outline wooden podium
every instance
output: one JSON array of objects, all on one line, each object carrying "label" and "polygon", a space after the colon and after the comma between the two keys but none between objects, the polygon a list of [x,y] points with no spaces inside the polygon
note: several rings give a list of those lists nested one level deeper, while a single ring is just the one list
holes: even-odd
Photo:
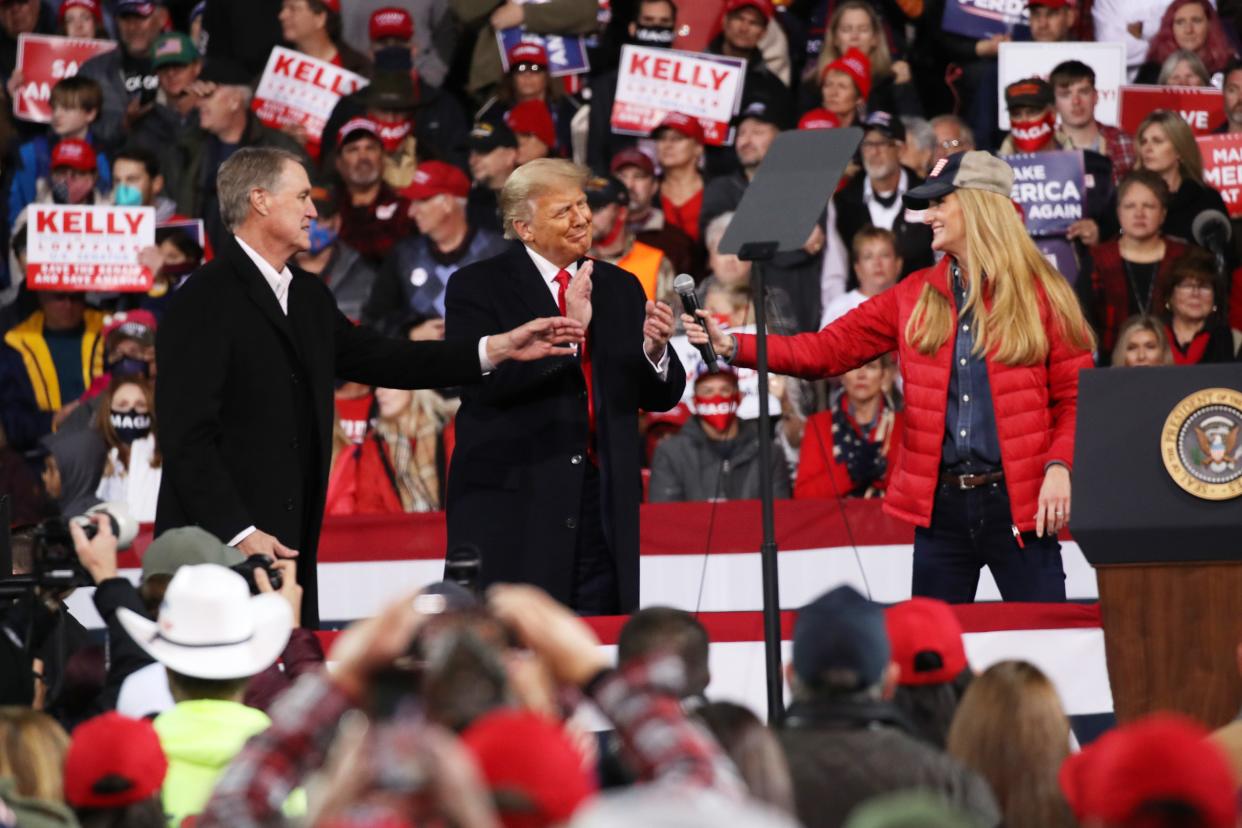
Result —
[{"label": "wooden podium", "polygon": [[1109,676],[1116,715],[1120,723],[1159,709],[1182,711],[1215,728],[1235,718],[1242,704],[1239,647],[1242,642],[1242,496],[1242,459],[1242,366],[1235,365],[1089,370],[1080,375],[1071,532],[1097,573]]}]

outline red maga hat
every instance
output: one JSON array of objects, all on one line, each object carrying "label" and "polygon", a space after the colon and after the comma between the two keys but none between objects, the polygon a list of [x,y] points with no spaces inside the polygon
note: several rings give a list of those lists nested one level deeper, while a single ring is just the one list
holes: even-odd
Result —
[{"label": "red maga hat", "polygon": [[463,198],[469,196],[470,182],[466,175],[456,166],[443,162],[430,160],[420,163],[410,183],[400,194],[411,201],[422,200],[445,194]]},{"label": "red maga hat", "polygon": [[637,167],[650,176],[655,176],[655,166],[653,160],[645,153],[635,147],[629,147],[619,151],[612,157],[610,165],[610,172],[615,174],[627,166],[633,166]]},{"label": "red maga hat", "polygon": [[414,31],[414,25],[411,15],[404,9],[397,7],[384,7],[373,12],[369,21],[369,36],[371,41],[393,38],[407,41],[413,37]]},{"label": "red maga hat", "polygon": [[822,83],[824,76],[830,71],[840,71],[850,76],[862,99],[866,99],[870,93],[872,81],[871,76],[871,64],[869,58],[862,52],[856,48],[850,48],[841,56],[824,67],[820,77]]},{"label": "red maga hat", "polygon": [[50,165],[52,169],[67,167],[81,171],[89,172],[97,170],[97,162],[96,153],[89,143],[81,139],[61,139],[52,151]]},{"label": "red maga hat", "polygon": [[828,110],[821,108],[815,108],[805,113],[798,122],[797,128],[801,130],[839,128],[840,124],[839,118]]},{"label": "red maga hat", "polygon": [[523,63],[532,63],[546,68],[548,64],[548,57],[546,49],[539,43],[524,41],[514,45],[507,53],[507,59],[510,70],[517,65]]},{"label": "red maga hat", "polygon": [[702,125],[698,119],[678,112],[669,112],[652,132],[653,137],[658,135],[662,130],[670,129],[699,143],[704,143],[705,139]]},{"label": "red maga hat", "polygon": [[63,0],[59,7],[58,16],[59,22],[63,25],[67,11],[73,8],[81,8],[90,12],[97,22],[102,22],[102,10],[100,4],[95,0]]},{"label": "red maga hat", "polygon": [[885,613],[892,660],[900,666],[899,684],[910,686],[950,683],[968,667],[963,641],[963,630],[955,614],[947,603],[935,599],[916,597],[889,607]]},{"label": "red maga hat", "polygon": [[532,134],[550,148],[556,146],[556,130],[550,111],[546,103],[541,100],[528,100],[517,104],[506,114],[507,126],[516,134]]},{"label": "red maga hat", "polygon": [[118,808],[147,799],[160,790],[166,774],[168,765],[157,734],[151,722],[143,719],[133,719],[114,712],[108,712],[84,722],[74,730],[64,763],[64,799],[75,808]]},{"label": "red maga hat", "polygon": [[774,16],[775,10],[772,4],[769,0],[729,0],[725,6],[724,13],[726,16],[735,12],[743,8],[752,8],[759,12],[766,21],[770,22]]}]

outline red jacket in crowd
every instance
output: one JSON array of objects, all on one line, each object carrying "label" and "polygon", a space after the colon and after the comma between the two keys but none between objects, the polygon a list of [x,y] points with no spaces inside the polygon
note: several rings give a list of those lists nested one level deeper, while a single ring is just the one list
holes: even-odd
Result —
[{"label": "red jacket in crowd", "polygon": [[[948,298],[956,322],[956,308],[948,281],[949,260],[947,256],[935,267],[918,271],[819,332],[770,339],[769,361],[772,372],[810,378],[838,375],[896,349],[903,374],[906,407],[900,459],[884,501],[884,509],[892,515],[923,527],[929,526],[940,469],[954,338],[950,337],[932,356],[922,354],[907,341],[903,333],[925,283]],[[1093,366],[1091,351],[1075,349],[1059,335],[1048,302],[1041,294],[1040,306],[1051,348],[1047,360],[1035,365],[1006,365],[989,358],[987,364],[1002,461],[1014,522],[1020,531],[1034,530],[1038,496],[1047,463],[1054,460],[1072,467],[1079,370]],[[735,365],[755,366],[755,343],[752,335],[739,335]]]}]

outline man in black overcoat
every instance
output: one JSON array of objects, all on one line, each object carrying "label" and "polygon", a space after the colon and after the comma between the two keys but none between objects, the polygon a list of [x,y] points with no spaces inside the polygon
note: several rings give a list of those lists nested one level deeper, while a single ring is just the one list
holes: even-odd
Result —
[{"label": "man in black overcoat", "polygon": [[449,550],[471,543],[482,553],[482,581],[534,583],[584,615],[634,611],[639,598],[639,506],[641,495],[638,410],[661,411],[675,407],[685,387],[684,369],[667,344],[673,329],[673,312],[666,304],[647,301],[636,276],[607,263],[583,258],[591,243],[591,213],[582,190],[588,171],[564,160],[540,159],[517,168],[500,196],[506,236],[515,240],[507,252],[456,271],[445,293],[447,341],[467,345],[480,337],[559,312],[588,326],[584,353],[504,365],[464,392],[456,423],[456,443],[448,476],[447,507]]},{"label": "man in black overcoat", "polygon": [[156,518],[156,534],[179,525],[199,525],[247,554],[297,558],[299,583],[304,587],[303,625],[317,626],[316,552],[331,457],[334,378],[393,388],[430,388],[478,382],[483,369],[503,368],[510,359],[568,358],[583,332],[582,324],[566,319],[539,319],[508,332],[454,343],[393,341],[352,323],[338,311],[331,293],[319,278],[287,265],[295,253],[309,248],[308,226],[316,214],[305,169],[294,155],[277,149],[242,148],[221,166],[217,180],[222,218],[230,233],[215,260],[195,273],[174,295],[158,333],[157,433],[165,462]]}]

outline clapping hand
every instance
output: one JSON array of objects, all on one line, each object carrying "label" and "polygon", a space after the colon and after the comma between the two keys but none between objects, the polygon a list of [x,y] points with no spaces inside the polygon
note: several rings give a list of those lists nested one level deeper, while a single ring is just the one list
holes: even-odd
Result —
[{"label": "clapping hand", "polygon": [[592,316],[592,306],[591,302],[593,262],[589,260],[580,266],[571,281],[566,291],[565,301],[566,305],[566,316],[581,322],[585,331],[590,324]]},{"label": "clapping hand", "polygon": [[733,337],[723,332],[716,320],[704,309],[696,311],[697,319],[688,314],[682,314],[681,319],[689,342],[697,347],[706,344],[710,340],[716,354],[722,359],[728,360],[732,358],[734,349],[734,341]]},{"label": "clapping hand", "polygon": [[648,300],[646,304],[646,313],[643,330],[644,334],[644,349],[649,359],[653,362],[657,362],[664,356],[669,340],[673,333],[674,321],[673,311],[665,302],[656,302]]}]

